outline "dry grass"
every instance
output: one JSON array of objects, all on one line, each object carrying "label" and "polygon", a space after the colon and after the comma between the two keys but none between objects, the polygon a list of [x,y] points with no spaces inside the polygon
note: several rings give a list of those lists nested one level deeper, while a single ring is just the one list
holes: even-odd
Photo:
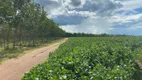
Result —
[{"label": "dry grass", "polygon": [[18,47],[15,49],[9,48],[11,49],[6,49],[0,48],[0,64],[7,60],[12,58],[16,58],[21,56],[25,54],[26,53],[30,52],[36,49],[40,48],[51,45],[55,43],[63,40],[63,38],[55,40],[53,40],[43,44],[33,47],[24,47],[20,48]]}]

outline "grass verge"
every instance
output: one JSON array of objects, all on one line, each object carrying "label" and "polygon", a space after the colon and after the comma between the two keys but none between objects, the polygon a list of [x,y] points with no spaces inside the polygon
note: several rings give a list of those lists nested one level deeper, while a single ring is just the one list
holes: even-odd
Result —
[{"label": "grass verge", "polygon": [[11,48],[7,49],[0,48],[0,64],[4,62],[9,59],[14,58],[16,58],[25,54],[32,51],[37,49],[40,48],[54,44],[54,43],[62,41],[64,38],[60,38],[62,39],[57,39],[49,41],[46,43],[33,47],[18,47],[14,49]]}]

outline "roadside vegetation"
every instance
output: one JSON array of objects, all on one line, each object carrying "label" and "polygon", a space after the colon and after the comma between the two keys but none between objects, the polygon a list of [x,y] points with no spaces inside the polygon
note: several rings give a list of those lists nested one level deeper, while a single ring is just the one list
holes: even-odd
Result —
[{"label": "roadside vegetation", "polygon": [[48,59],[49,60],[44,63],[40,64],[37,66],[31,69],[31,71],[25,74],[22,80],[73,80],[71,79],[78,80],[142,80],[142,71],[138,65],[137,66],[136,60],[140,59],[139,55],[141,55],[142,47],[142,37],[132,37],[128,36],[130,37],[92,37],[88,38],[88,37],[69,38],[69,40],[60,46],[55,52],[51,53]]},{"label": "roadside vegetation", "polygon": [[33,0],[0,0],[0,62],[6,59],[12,58],[21,55],[21,53],[30,49],[34,49],[38,47],[46,45],[46,44],[61,38],[64,37],[77,37],[75,38],[71,38],[66,42],[60,46],[57,50],[50,55],[48,61],[37,66],[31,69],[31,71],[25,74],[22,80],[73,80],[71,79],[78,80],[142,80],[142,69],[140,69],[142,62],[142,37],[131,36],[121,35],[111,35],[103,34],[97,35],[93,34],[75,33],[67,33],[58,27],[58,25],[52,20],[47,17],[47,13],[45,12],[43,7],[42,7],[37,3],[33,2]]},{"label": "roadside vegetation", "polygon": [[52,40],[48,40],[48,42],[43,43],[39,45],[37,45],[33,47],[18,47],[14,49],[13,48],[7,49],[2,49],[1,47],[0,54],[0,64],[7,60],[12,58],[16,58],[23,55],[24,54],[28,52],[30,52],[36,49],[51,45],[52,44],[63,40],[65,38],[59,38]]},{"label": "roadside vegetation", "polygon": [[[47,15],[47,14],[44,10],[39,4],[35,3],[31,0],[0,0],[0,60],[4,57],[13,57],[17,55],[16,53],[21,53],[22,52],[26,49],[31,47],[35,47],[42,44],[46,43],[54,39],[56,39],[64,36],[66,32],[59,28],[57,24],[53,22],[54,21],[46,17]],[[13,54],[11,53],[15,53],[16,54]]]}]

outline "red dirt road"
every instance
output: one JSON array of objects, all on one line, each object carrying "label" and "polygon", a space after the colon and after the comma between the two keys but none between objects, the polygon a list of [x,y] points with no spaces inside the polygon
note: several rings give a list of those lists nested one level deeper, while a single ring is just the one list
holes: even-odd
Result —
[{"label": "red dirt road", "polygon": [[27,53],[21,57],[17,58],[11,59],[2,64],[0,64],[0,80],[20,80],[23,76],[24,73],[29,71],[30,69],[38,64],[42,63],[42,62],[46,61],[49,54],[51,52],[55,51],[59,46],[61,44],[67,40],[68,39],[64,39],[64,40],[53,44],[49,46],[34,50],[34,51]]}]

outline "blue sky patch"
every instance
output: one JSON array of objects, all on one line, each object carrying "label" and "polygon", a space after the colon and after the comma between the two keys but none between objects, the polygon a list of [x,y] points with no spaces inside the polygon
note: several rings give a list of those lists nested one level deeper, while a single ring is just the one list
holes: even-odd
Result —
[{"label": "blue sky patch", "polygon": [[98,34],[102,33],[117,34],[142,35],[142,4],[141,6],[142,0],[101,0],[36,0],[38,3],[45,7],[45,11],[49,14],[47,16],[52,19],[63,29],[68,32],[82,32]]}]

